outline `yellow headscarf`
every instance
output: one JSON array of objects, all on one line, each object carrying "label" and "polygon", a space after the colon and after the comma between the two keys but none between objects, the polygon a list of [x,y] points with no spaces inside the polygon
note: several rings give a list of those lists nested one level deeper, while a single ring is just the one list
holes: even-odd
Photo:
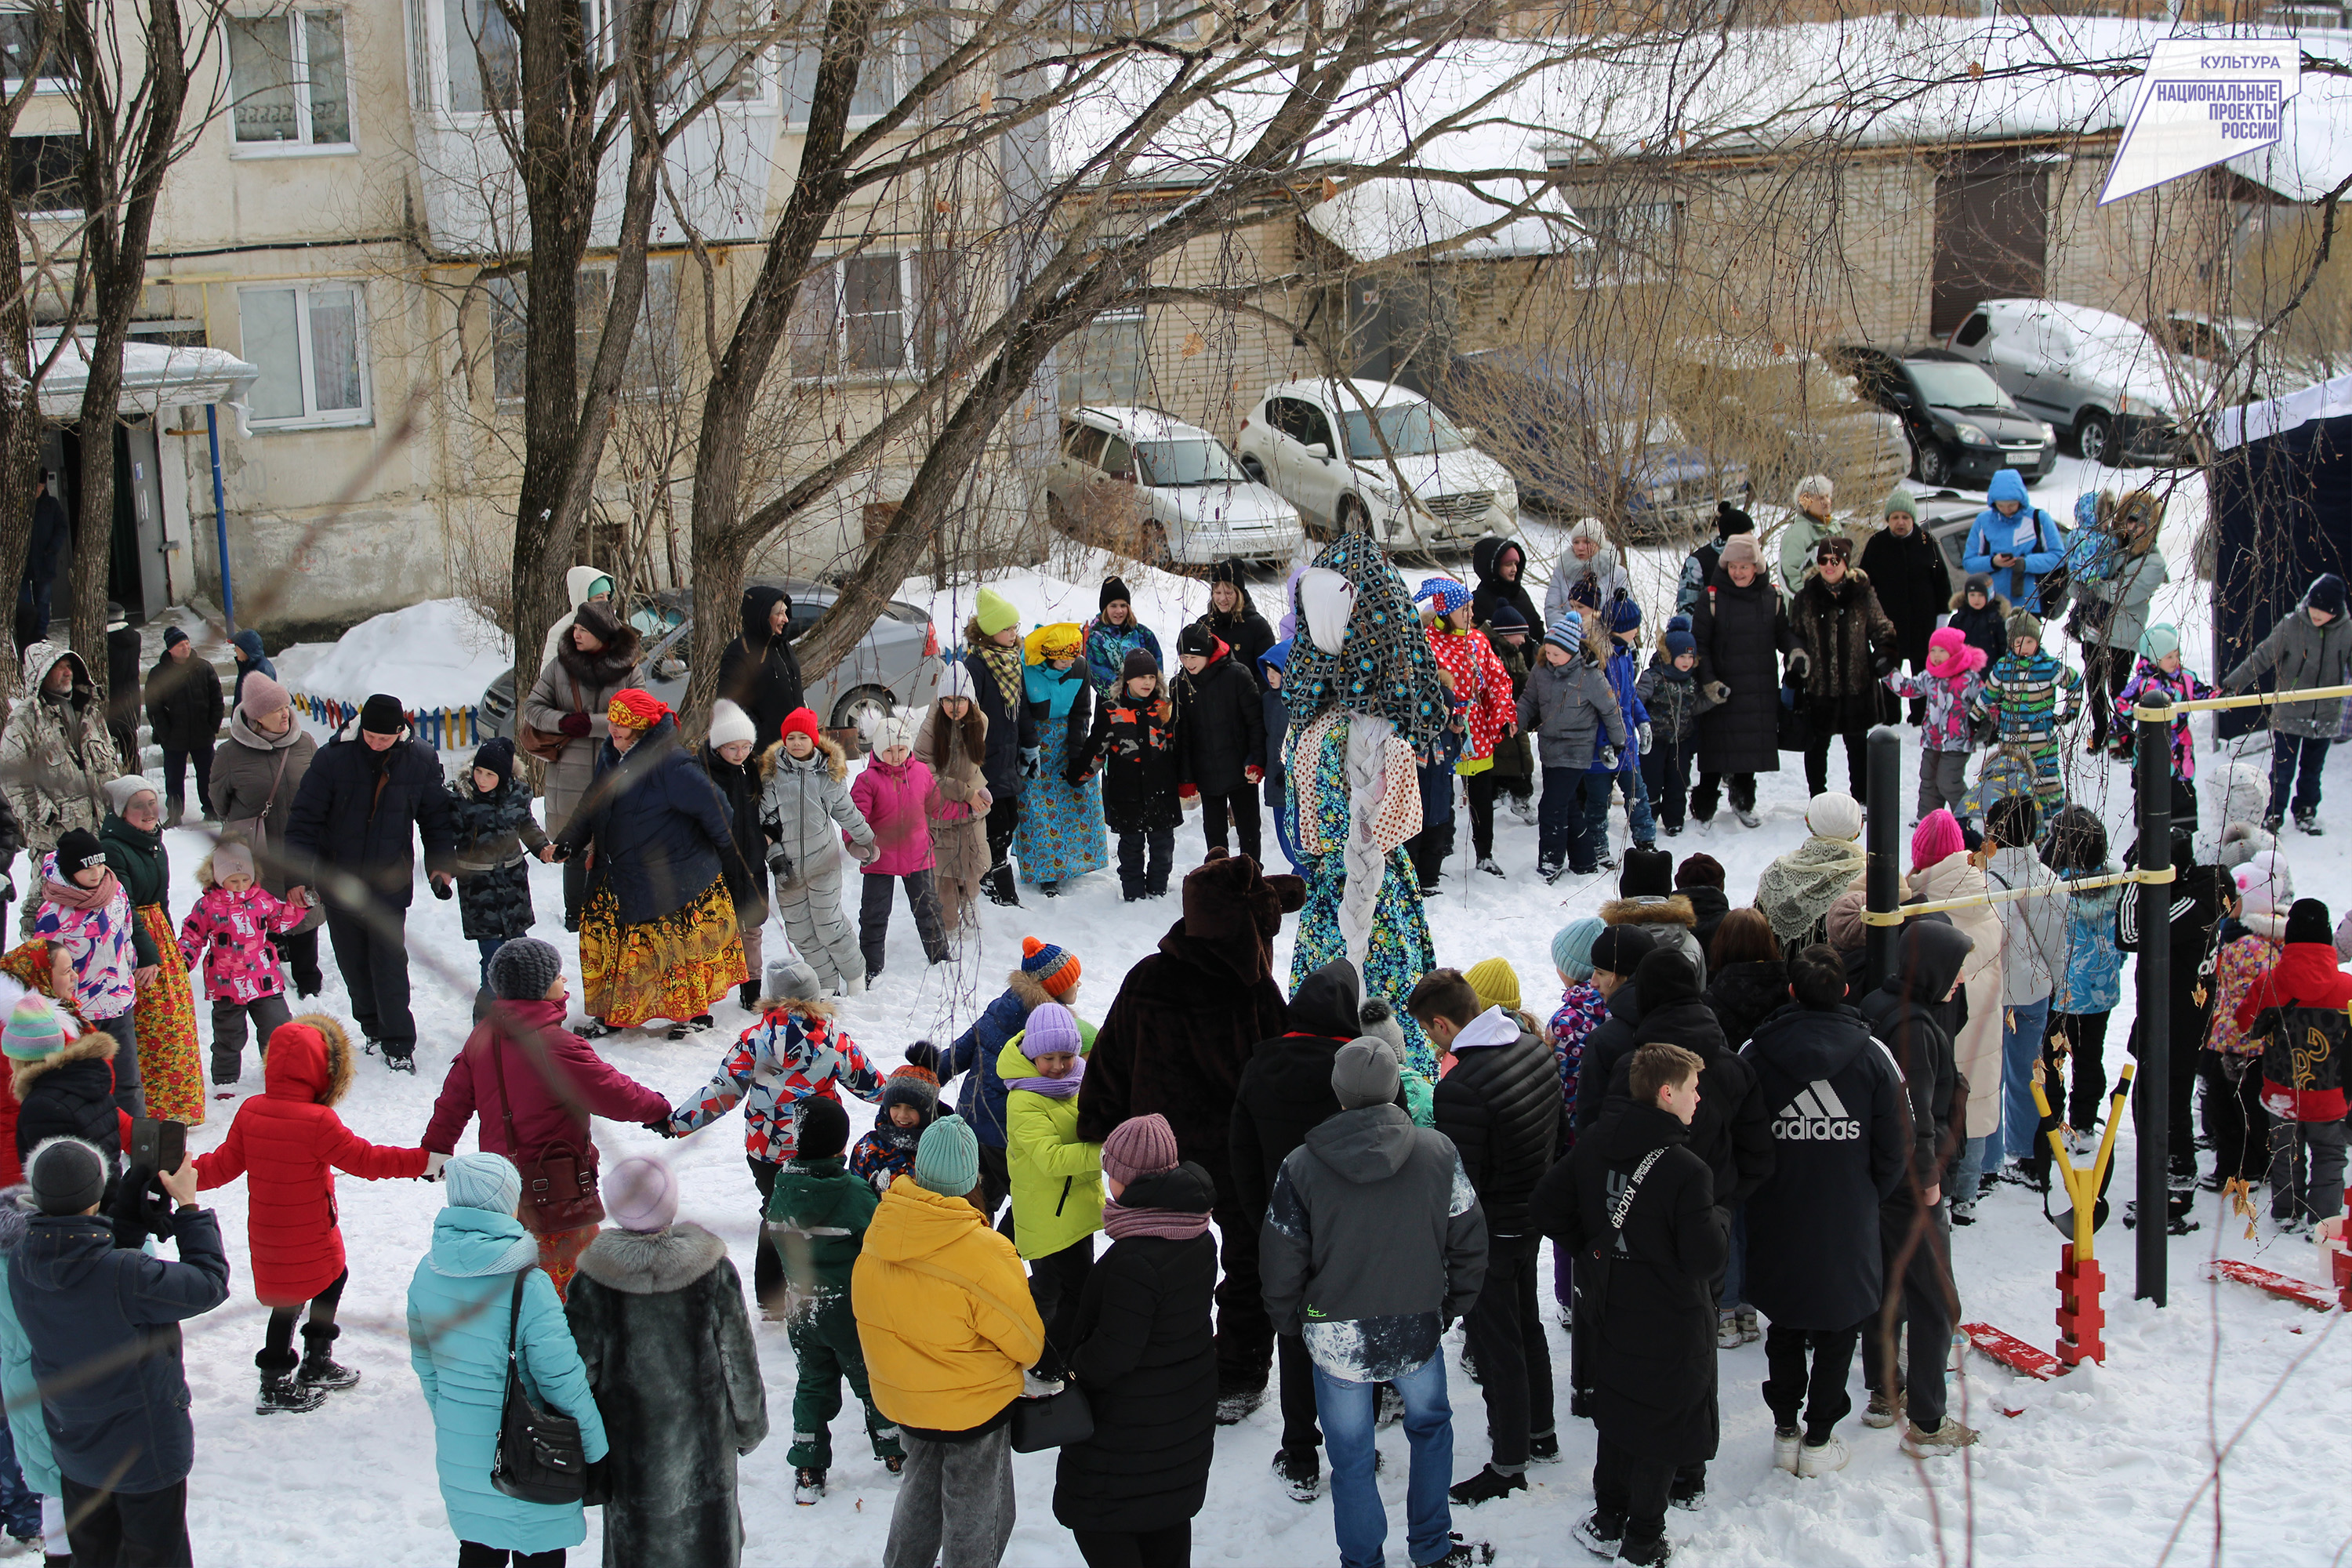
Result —
[{"label": "yellow headscarf", "polygon": [[1076,658],[1083,647],[1083,628],[1078,623],[1066,622],[1040,626],[1024,639],[1025,663],[1038,666],[1050,658]]}]

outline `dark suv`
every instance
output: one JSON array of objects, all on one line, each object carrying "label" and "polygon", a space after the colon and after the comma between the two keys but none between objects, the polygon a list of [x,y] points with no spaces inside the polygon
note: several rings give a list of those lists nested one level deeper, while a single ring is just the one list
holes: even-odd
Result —
[{"label": "dark suv", "polygon": [[1902,420],[1911,450],[1911,476],[1927,485],[1983,487],[2003,468],[2016,468],[2030,485],[2047,477],[2054,466],[2058,448],[2053,426],[2021,409],[1981,365],[1950,350],[1934,347],[1893,350],[1869,345],[1844,345],[1825,351],[1825,357],[1853,375],[1861,393]]}]

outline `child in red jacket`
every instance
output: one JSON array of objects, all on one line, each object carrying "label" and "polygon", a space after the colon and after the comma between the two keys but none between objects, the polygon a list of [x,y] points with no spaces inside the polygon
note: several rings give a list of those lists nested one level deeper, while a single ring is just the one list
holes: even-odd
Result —
[{"label": "child in red jacket", "polygon": [[[329,1393],[354,1386],[361,1374],[332,1361],[336,1309],[348,1279],[343,1242],[337,1221],[332,1167],[368,1180],[422,1176],[436,1170],[446,1156],[374,1145],[349,1131],[332,1108],[351,1084],[354,1065],[346,1033],[334,1018],[314,1014],[295,1018],[275,1030],[264,1056],[265,1092],[241,1104],[223,1145],[195,1160],[200,1190],[221,1186],[243,1174],[248,1179],[248,1233],[256,1295],[270,1310],[264,1347],[255,1357],[261,1374],[257,1413],[304,1412],[319,1407]],[[295,1320],[306,1301],[310,1310],[299,1363],[292,1348]]]},{"label": "child in red jacket", "polygon": [[2318,899],[2300,899],[2289,910],[2281,956],[2237,1006],[2235,1021],[2249,1041],[2263,1042],[2261,1104],[2272,1118],[2270,1180],[2272,1218],[2284,1235],[2301,1233],[2343,1211],[2347,1142],[2351,1142],[2344,1059],[2347,1043],[2347,1006],[2352,1006],[2352,977],[2339,970],[2329,909]]},{"label": "child in red jacket", "polygon": [[179,941],[183,960],[192,973],[203,955],[205,994],[212,1004],[211,1079],[216,1099],[232,1099],[240,1077],[248,1017],[266,1058],[268,1042],[290,1017],[279,958],[269,936],[293,930],[307,914],[257,886],[250,849],[236,840],[223,840],[197,868],[195,879],[205,890],[183,922]]}]

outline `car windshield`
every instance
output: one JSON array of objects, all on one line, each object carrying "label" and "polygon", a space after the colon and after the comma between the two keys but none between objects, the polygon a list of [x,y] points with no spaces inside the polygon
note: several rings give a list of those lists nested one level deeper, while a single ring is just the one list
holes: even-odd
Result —
[{"label": "car windshield", "polygon": [[1445,416],[1425,401],[1385,405],[1370,410],[1353,409],[1342,413],[1349,458],[1355,459],[1378,459],[1388,454],[1409,456],[1449,452],[1467,447],[1468,441]]},{"label": "car windshield", "polygon": [[1985,371],[1976,364],[1944,362],[1910,361],[1907,367],[1927,405],[1963,409],[2015,409],[2014,401]]},{"label": "car windshield", "polygon": [[1136,448],[1141,483],[1154,487],[1174,487],[1244,482],[1247,477],[1223,444],[1212,438],[1140,442]]}]

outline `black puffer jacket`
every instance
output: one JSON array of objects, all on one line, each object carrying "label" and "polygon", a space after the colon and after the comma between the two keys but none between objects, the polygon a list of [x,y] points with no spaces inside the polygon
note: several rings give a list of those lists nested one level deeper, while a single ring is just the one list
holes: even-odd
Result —
[{"label": "black puffer jacket", "polygon": [[[1713,1283],[1728,1259],[1728,1211],[1717,1204],[1706,1163],[1687,1148],[1689,1130],[1657,1107],[1626,1105],[1614,1110],[1545,1176],[1528,1205],[1534,1226],[1576,1257],[1579,1335],[1589,1334],[1598,1427],[1635,1456],[1684,1465],[1713,1458],[1718,1435]],[[1659,1148],[1664,1151],[1636,1189],[1621,1232],[1612,1235],[1609,1215],[1643,1158]],[[1611,1249],[1605,1267],[1594,1254]]]},{"label": "black puffer jacket", "polygon": [[449,870],[454,858],[456,826],[452,801],[436,754],[421,742],[404,737],[381,753],[371,749],[360,735],[356,715],[334,739],[316,752],[296,796],[285,839],[290,876],[300,885],[318,887],[318,868],[330,866],[363,879],[385,906],[406,909],[414,898],[415,837],[422,836],[428,870]]},{"label": "black puffer jacket", "polygon": [[[1491,624],[1493,609],[1497,603],[1507,603],[1519,612],[1531,637],[1540,637],[1545,626],[1523,583],[1528,552],[1517,541],[1489,534],[1474,544],[1472,562],[1475,584],[1473,594],[1474,622],[1481,626]],[[1517,557],[1517,569],[1508,580],[1500,574],[1507,555]]]},{"label": "black puffer jacket", "polygon": [[1313,971],[1300,984],[1288,1005],[1289,1033],[1258,1043],[1237,1084],[1227,1147],[1233,1182],[1245,1215],[1261,1220],[1282,1162],[1304,1141],[1307,1131],[1340,1110],[1329,1079],[1336,1052],[1362,1032],[1359,1021],[1359,980],[1351,963],[1342,958]]},{"label": "black puffer jacket", "polygon": [[1100,769],[1105,823],[1114,834],[1179,826],[1183,815],[1178,790],[1181,780],[1181,758],[1172,704],[1162,689],[1147,702],[1125,696],[1123,681],[1114,696],[1104,698],[1096,711],[1092,728],[1073,764],[1080,772]]},{"label": "black puffer jacket", "polygon": [[780,602],[790,607],[789,596],[781,589],[756,585],[746,590],[740,605],[740,635],[722,650],[718,677],[717,694],[735,701],[752,719],[761,746],[775,742],[789,714],[804,705],[803,682],[796,658],[785,638],[770,635],[768,625],[772,607]]},{"label": "black puffer jacket", "polygon": [[1578,1135],[1601,1118],[1615,1068],[1647,1037],[1640,1032],[1641,1008],[1637,989],[1631,982],[1620,985],[1607,1000],[1607,1015],[1587,1037],[1580,1060],[1573,1119]]},{"label": "black puffer jacket", "polygon": [[[1528,1234],[1527,1199],[1549,1165],[1557,1143],[1560,1106],[1558,1063],[1548,1044],[1497,1007],[1467,1026],[1453,1043],[1455,1062],[1434,1087],[1434,1125],[1454,1142],[1486,1215],[1490,1237],[1512,1237]],[[1480,1044],[1481,1035],[1497,1036],[1496,1044]]]},{"label": "black puffer jacket", "polygon": [[[1659,952],[1643,960],[1633,982],[1641,998],[1640,1044],[1663,1043],[1687,1048],[1701,1058],[1700,1105],[1689,1128],[1688,1147],[1710,1166],[1717,1202],[1737,1207],[1772,1173],[1769,1113],[1751,1069],[1728,1047],[1714,1015],[1702,999],[1695,978],[1678,954]],[[1610,1110],[1630,1106],[1630,1050],[1611,1067],[1607,1092]]]},{"label": "black puffer jacket", "polygon": [[1779,593],[1761,571],[1745,589],[1738,586],[1718,568],[1708,593],[1694,608],[1692,631],[1697,644],[1696,677],[1701,687],[1718,681],[1729,689],[1729,700],[1701,716],[1698,728],[1698,768],[1706,773],[1778,771],[1780,657],[1795,646]]},{"label": "black puffer jacket", "polygon": [[1710,975],[1703,999],[1716,1016],[1728,1047],[1736,1050],[1748,1040],[1757,1025],[1790,1001],[1785,960],[1738,962]]},{"label": "black puffer jacket", "polygon": [[[1203,1505],[1214,1445],[1217,1378],[1211,1310],[1217,1271],[1214,1238],[1205,1232],[1183,1240],[1139,1236],[1115,1239],[1094,1265],[1081,1296],[1068,1364],[1095,1416],[1094,1436],[1061,1450],[1054,1498],[1054,1517],[1070,1530],[1132,1532],[1161,1530],[1191,1519]],[[1137,1178],[1119,1199],[1121,1206],[1205,1214],[1213,1207],[1213,1184],[1204,1169],[1190,1163]]]},{"label": "black puffer jacket", "polygon": [[[1018,799],[1023,783],[1022,751],[1039,743],[1034,722],[1024,696],[1009,700],[975,642],[961,661],[973,682],[976,704],[987,721],[982,774],[991,795],[997,803]],[[967,639],[979,638],[976,625],[967,628]],[[1021,656],[1017,646],[1011,651],[1017,661]]]},{"label": "black puffer jacket", "polygon": [[1843,1005],[1818,1011],[1790,1004],[1765,1020],[1742,1055],[1771,1110],[1774,1171],[1748,1200],[1746,1296],[1776,1324],[1800,1330],[1846,1330],[1878,1309],[1884,1294],[1879,1209],[1902,1179],[1906,1163],[1908,1120],[1900,1110],[1904,1085],[1893,1060],[1856,1009]]},{"label": "black puffer jacket", "polygon": [[107,1155],[110,1171],[120,1173],[121,1143],[119,1108],[113,1061],[118,1043],[104,1030],[90,1029],[50,1056],[13,1064],[12,1090],[19,1104],[16,1122],[16,1147],[20,1164],[45,1141],[58,1136],[87,1140]]},{"label": "black puffer jacket", "polygon": [[218,733],[226,709],[218,673],[208,661],[194,654],[182,660],[166,652],[150,670],[145,689],[146,710],[157,746],[173,751],[196,751],[210,743]]},{"label": "black puffer jacket", "polygon": [[1263,679],[1258,660],[1276,641],[1271,625],[1254,605],[1240,563],[1228,560],[1212,568],[1211,583],[1231,583],[1238,595],[1235,610],[1228,615],[1211,607],[1198,621],[1234,651],[1235,659],[1255,688],[1263,689]]},{"label": "black puffer jacket", "polygon": [[[1955,1049],[1941,1005],[1972,949],[1972,940],[1945,921],[1923,917],[1907,923],[1902,934],[1895,981],[1864,997],[1858,1009],[1904,1076],[1905,1094],[1902,1109],[1906,1138],[1906,1179],[1924,1190],[1940,1185],[1966,1135],[1965,1114],[1968,1087],[1957,1069]],[[1908,1203],[1908,1194],[1898,1187],[1894,1201]]]},{"label": "black puffer jacket", "polygon": [[732,853],[721,853],[721,870],[736,910],[739,926],[757,926],[766,919],[768,886],[767,841],[760,822],[760,805],[762,788],[756,749],[741,764],[730,764],[707,742],[698,750],[697,760],[719,793],[732,832]]},{"label": "black puffer jacket", "polygon": [[1246,786],[1245,766],[1265,766],[1265,737],[1258,687],[1227,645],[1221,644],[1200,673],[1180,672],[1173,681],[1183,779],[1203,794],[1228,795]]}]

